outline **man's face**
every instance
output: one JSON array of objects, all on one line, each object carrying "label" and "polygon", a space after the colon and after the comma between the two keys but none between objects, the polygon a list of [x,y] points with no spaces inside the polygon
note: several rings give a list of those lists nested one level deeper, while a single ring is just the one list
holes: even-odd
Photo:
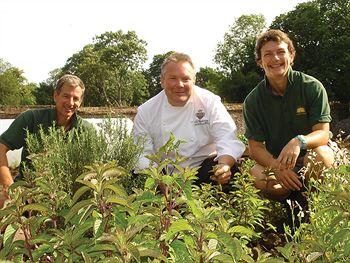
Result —
[{"label": "man's face", "polygon": [[83,90],[80,86],[72,85],[64,85],[59,92],[55,91],[54,96],[54,100],[56,104],[57,121],[59,122],[62,120],[69,120],[75,112],[80,106],[82,102],[83,96]]},{"label": "man's face", "polygon": [[179,63],[170,62],[165,66],[163,75],[161,78],[161,85],[164,90],[167,97],[169,103],[173,106],[179,107],[184,106],[189,99],[192,93],[193,87],[195,80],[195,74],[194,70],[191,65],[187,62],[177,62]]},{"label": "man's face", "polygon": [[268,41],[265,45],[262,46],[261,51],[261,60],[259,64],[263,68],[268,79],[273,79],[278,78],[287,74],[289,66],[291,65],[294,59],[294,53],[292,54],[289,52],[287,43],[283,42]]}]

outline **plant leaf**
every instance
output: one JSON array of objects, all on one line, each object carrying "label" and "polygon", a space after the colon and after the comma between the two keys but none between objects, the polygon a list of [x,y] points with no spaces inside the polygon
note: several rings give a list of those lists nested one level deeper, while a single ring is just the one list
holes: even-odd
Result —
[{"label": "plant leaf", "polygon": [[191,211],[197,219],[201,219],[203,218],[203,214],[201,210],[200,211],[199,207],[202,207],[195,203],[199,201],[192,200],[188,200],[187,203],[189,206],[191,210]]},{"label": "plant leaf", "polygon": [[12,244],[13,240],[13,239],[18,228],[11,224],[6,227],[3,238],[3,245],[4,247],[8,247]]},{"label": "plant leaf", "polygon": [[99,218],[97,218],[94,222],[93,230],[94,234],[95,237],[100,236],[101,233],[103,232],[102,227],[102,220]]},{"label": "plant leaf", "polygon": [[80,187],[74,194],[73,198],[72,199],[72,203],[75,204],[79,199],[86,191],[90,190],[90,188],[84,185],[85,186]]},{"label": "plant leaf", "polygon": [[124,188],[120,186],[112,185],[108,185],[107,184],[106,189],[110,189],[111,190],[117,195],[125,197],[127,196],[127,194]]},{"label": "plant leaf", "polygon": [[95,205],[93,197],[89,199],[83,200],[75,204],[69,211],[65,217],[65,224],[70,221],[73,216],[77,215],[77,214],[80,209],[90,205]]},{"label": "plant leaf", "polygon": [[112,203],[121,205],[126,206],[127,204],[127,200],[123,198],[121,198],[117,196],[111,196],[107,198],[106,203]]},{"label": "plant leaf", "polygon": [[25,205],[22,209],[24,210],[22,210],[23,212],[28,211],[33,211],[33,210],[41,212],[48,212],[49,210],[50,209],[44,206],[45,205],[37,204],[27,204],[29,205]]},{"label": "plant leaf", "polygon": [[167,233],[166,232],[165,240],[168,241],[176,234],[179,232],[184,231],[192,231],[193,233],[193,229],[191,226],[188,222],[187,220],[183,219],[178,219],[178,220],[172,223]]},{"label": "plant leaf", "polygon": [[234,234],[236,233],[240,234],[245,235],[249,238],[254,237],[252,236],[257,236],[257,234],[253,230],[243,226],[237,225],[238,226],[234,226],[228,230],[229,235],[230,234]]},{"label": "plant leaf", "polygon": [[310,253],[306,258],[307,263],[308,262],[312,262],[317,260],[317,259],[323,255],[323,253],[319,252],[314,252]]},{"label": "plant leaf", "polygon": [[174,252],[174,261],[179,263],[188,262],[194,262],[189,253],[186,245],[183,241],[179,240],[174,240],[170,245]]},{"label": "plant leaf", "polygon": [[150,189],[150,190],[154,188],[155,186],[155,179],[150,177],[149,176],[146,180],[144,187],[146,189]]},{"label": "plant leaf", "polygon": [[54,248],[49,244],[43,244],[41,245],[32,252],[33,258],[35,261],[39,261],[39,259],[47,253],[53,252]]}]

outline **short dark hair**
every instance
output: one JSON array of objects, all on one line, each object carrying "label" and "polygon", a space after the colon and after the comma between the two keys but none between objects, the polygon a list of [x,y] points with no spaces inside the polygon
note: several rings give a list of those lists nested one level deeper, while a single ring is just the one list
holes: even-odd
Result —
[{"label": "short dark hair", "polygon": [[78,77],[74,75],[70,74],[64,74],[56,83],[55,90],[58,94],[59,93],[64,85],[77,86],[78,86],[83,90],[83,94],[85,90],[85,86],[82,80]]},{"label": "short dark hair", "polygon": [[280,30],[276,29],[269,29],[269,30],[259,35],[256,42],[255,51],[255,58],[258,63],[261,59],[261,49],[267,42],[272,41],[280,43],[280,42],[284,42],[288,45],[288,49],[291,54],[295,53],[295,49],[292,41],[287,34]]},{"label": "short dark hair", "polygon": [[190,56],[186,54],[178,52],[173,52],[165,59],[161,66],[161,75],[162,77],[165,73],[165,69],[166,65],[170,63],[171,62],[175,63],[182,62],[188,62],[191,66],[195,70],[193,62]]}]

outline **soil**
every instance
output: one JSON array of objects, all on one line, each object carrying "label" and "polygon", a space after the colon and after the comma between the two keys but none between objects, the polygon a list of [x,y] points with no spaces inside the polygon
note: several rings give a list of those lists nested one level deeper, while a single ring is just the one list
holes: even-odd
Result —
[{"label": "soil", "polygon": [[[331,124],[331,130],[335,136],[339,134],[341,130],[341,134],[343,138],[350,136],[350,121],[349,104],[331,103],[331,108],[332,116],[333,120]],[[81,107],[78,114],[84,118],[100,118],[109,116],[113,117],[122,115],[131,119],[134,117],[137,111],[137,107]],[[228,111],[235,121],[239,135],[244,133],[244,126],[242,110],[242,103],[231,103],[225,105]],[[54,106],[47,106],[38,105],[34,106],[14,107],[0,107],[0,119],[10,119],[15,118],[19,114],[24,111],[31,108],[49,108]]]}]

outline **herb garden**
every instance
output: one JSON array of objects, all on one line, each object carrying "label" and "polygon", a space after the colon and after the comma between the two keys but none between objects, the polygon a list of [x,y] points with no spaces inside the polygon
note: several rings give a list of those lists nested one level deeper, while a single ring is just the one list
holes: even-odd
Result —
[{"label": "herb garden", "polygon": [[[106,120],[100,132],[86,130],[67,134],[54,128],[47,133],[42,132],[37,136],[29,135],[27,140],[30,153],[31,165],[25,168],[25,180],[14,183],[9,190],[11,198],[0,211],[1,246],[0,259],[15,262],[298,262],[350,262],[350,177],[349,152],[340,139],[336,156],[337,167],[323,172],[323,182],[316,180],[310,181],[309,192],[310,222],[295,229],[283,223],[286,216],[285,209],[278,203],[264,199],[255,188],[248,172],[254,162],[248,158],[241,161],[239,173],[235,174],[229,193],[220,187],[211,185],[195,186],[196,170],[179,166],[184,159],[176,153],[180,142],[173,137],[154,155],[149,157],[153,165],[138,175],[130,173],[140,154],[142,142],[134,144],[132,138],[123,127],[118,127]],[[173,159],[163,159],[171,154]]]}]

